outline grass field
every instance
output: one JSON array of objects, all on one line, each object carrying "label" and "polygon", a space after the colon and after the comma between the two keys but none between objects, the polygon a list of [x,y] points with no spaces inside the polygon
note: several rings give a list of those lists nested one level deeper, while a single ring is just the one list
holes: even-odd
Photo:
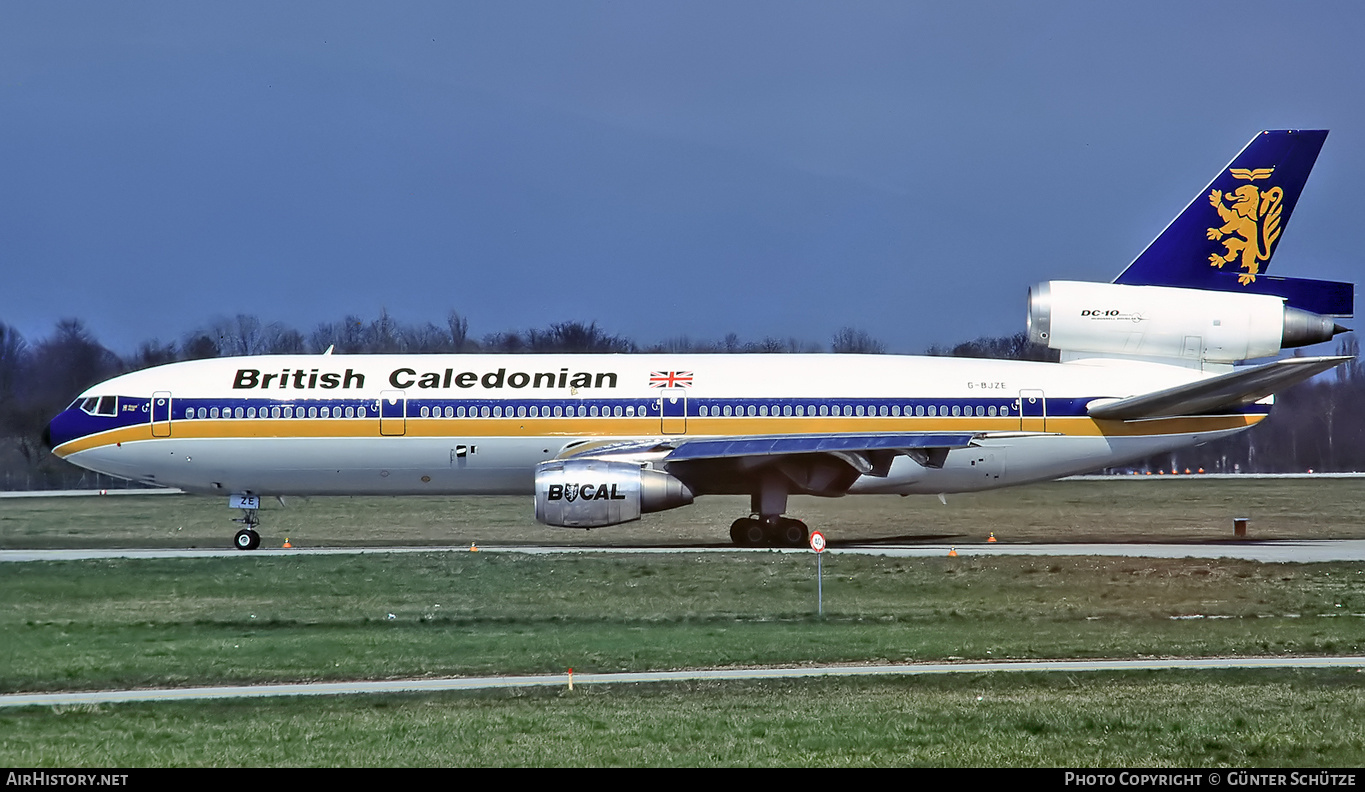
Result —
[{"label": "grass field", "polygon": [[[752,665],[976,659],[1365,653],[1365,568],[1358,564],[1265,564],[1237,561],[1029,557],[881,558],[837,553],[825,557],[825,618],[815,618],[815,573],[809,554],[530,555],[458,551],[394,555],[0,563],[0,690],[7,692],[239,682],[436,676],[489,673],[635,670]],[[1365,756],[1365,675],[1362,671],[1079,674],[622,686],[493,693],[0,710],[0,763],[12,765],[756,765],[1359,766]],[[1249,482],[1068,482],[949,501],[870,498],[801,503],[843,516],[831,536],[983,539],[989,529],[1007,541],[1117,537],[1174,540],[1229,538],[1233,514],[1252,518],[1252,532],[1319,538],[1360,532],[1360,485],[1353,480]],[[623,540],[645,544],[720,544],[708,519],[726,524],[741,501],[721,502],[680,528],[660,521],[582,534],[528,525],[523,500],[321,499],[271,513],[308,543],[448,544]],[[169,497],[0,502],[0,533],[6,546],[172,545],[224,544],[227,509],[198,499]]]},{"label": "grass field", "polygon": [[[839,499],[793,497],[791,513],[823,531],[832,542],[896,539],[983,542],[992,531],[1005,542],[1219,541],[1232,539],[1232,518],[1249,517],[1251,539],[1365,538],[1365,479],[1143,479],[1130,481],[1066,481],[974,494],[949,495],[945,506],[932,496],[858,496]],[[596,545],[728,545],[728,524],[748,512],[747,498],[718,496],[701,499],[693,506],[647,516],[639,522],[588,531],[549,528],[534,522],[530,497],[402,498],[377,497],[288,499],[286,508],[269,499],[262,511],[264,546],[279,546],[287,536],[296,546],[525,544]],[[226,499],[185,496],[0,499],[0,548],[69,547],[228,547],[240,513],[226,508]]]},{"label": "grass field", "polygon": [[958,677],[577,687],[572,693],[560,690],[86,707],[0,712],[0,760],[12,766],[672,766],[1299,767],[1359,767],[1365,764],[1365,690],[1358,672],[1179,672],[1071,675],[974,675]]}]

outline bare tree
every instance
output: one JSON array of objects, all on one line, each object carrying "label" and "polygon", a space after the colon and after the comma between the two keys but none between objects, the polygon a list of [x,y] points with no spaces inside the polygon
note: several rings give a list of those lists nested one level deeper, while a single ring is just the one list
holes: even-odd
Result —
[{"label": "bare tree", "polygon": [[885,345],[874,339],[865,331],[846,326],[842,328],[835,334],[831,346],[831,351],[835,353],[880,354],[885,353]]}]

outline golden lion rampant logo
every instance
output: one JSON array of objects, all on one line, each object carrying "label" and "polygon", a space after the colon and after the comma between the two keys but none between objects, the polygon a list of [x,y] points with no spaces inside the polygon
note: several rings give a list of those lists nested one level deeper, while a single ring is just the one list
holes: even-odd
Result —
[{"label": "golden lion rampant logo", "polygon": [[[1238,275],[1239,284],[1248,285],[1254,281],[1262,263],[1269,259],[1274,245],[1281,233],[1281,218],[1283,190],[1278,186],[1263,190],[1249,183],[1226,195],[1220,190],[1212,190],[1209,197],[1210,202],[1224,222],[1220,228],[1207,228],[1207,239],[1212,240],[1223,240],[1225,251],[1223,255],[1211,254],[1209,258],[1210,265],[1222,268],[1224,264],[1238,260],[1244,271]],[[1251,182],[1269,178],[1274,168],[1250,169],[1234,168],[1229,171],[1234,178]],[[1224,206],[1225,196],[1230,203]]]}]

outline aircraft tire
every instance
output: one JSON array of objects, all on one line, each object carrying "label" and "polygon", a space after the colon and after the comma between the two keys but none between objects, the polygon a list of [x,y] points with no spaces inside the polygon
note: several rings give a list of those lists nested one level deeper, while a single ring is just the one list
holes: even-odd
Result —
[{"label": "aircraft tire", "polygon": [[234,546],[240,550],[253,550],[258,548],[260,543],[260,536],[256,531],[248,529],[243,529],[236,534],[234,538]]},{"label": "aircraft tire", "polygon": [[805,523],[799,520],[784,517],[778,524],[776,531],[777,535],[777,543],[789,547],[802,547],[807,544],[809,537],[809,530]]},{"label": "aircraft tire", "polygon": [[766,543],[766,531],[762,522],[752,518],[741,518],[733,522],[730,531],[732,541],[737,545],[749,547],[762,545]]}]

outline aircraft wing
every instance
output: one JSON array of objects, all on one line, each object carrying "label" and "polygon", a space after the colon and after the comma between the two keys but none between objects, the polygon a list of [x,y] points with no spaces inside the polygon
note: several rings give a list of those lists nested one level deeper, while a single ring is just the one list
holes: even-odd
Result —
[{"label": "aircraft wing", "polygon": [[1097,400],[1089,405],[1087,412],[1094,419],[1128,420],[1206,414],[1222,408],[1237,407],[1253,403],[1352,359],[1344,356],[1321,357],[1287,358],[1259,366],[1242,368],[1219,376],[1147,394],[1114,400]]},{"label": "aircraft wing", "polygon": [[737,437],[685,440],[663,459],[667,462],[690,460],[775,456],[816,453],[889,451],[907,452],[916,450],[964,448],[983,433],[902,433],[832,434]]},{"label": "aircraft wing", "polygon": [[663,468],[680,479],[714,491],[748,480],[758,481],[775,475],[786,479],[791,492],[832,496],[844,494],[859,476],[886,477],[896,456],[907,456],[926,468],[942,468],[951,449],[967,447],[985,432],[840,433],[683,439],[660,460]]},{"label": "aircraft wing", "polygon": [[818,490],[827,494],[841,493],[859,475],[886,476],[894,457],[905,454],[927,468],[941,468],[950,449],[967,447],[986,432],[835,433],[688,438],[684,437],[645,441],[606,443],[586,443],[565,451],[559,458],[648,459],[656,465],[692,483],[714,478],[736,480],[751,476],[764,469],[780,469],[804,490]]}]

